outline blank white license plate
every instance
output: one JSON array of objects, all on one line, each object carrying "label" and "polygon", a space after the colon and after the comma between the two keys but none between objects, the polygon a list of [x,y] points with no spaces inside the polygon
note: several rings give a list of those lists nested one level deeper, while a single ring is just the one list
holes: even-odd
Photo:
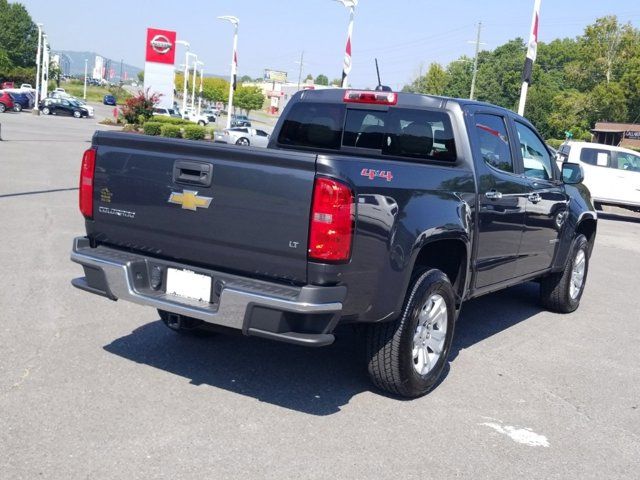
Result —
[{"label": "blank white license plate", "polygon": [[199,274],[188,270],[184,270],[168,268],[167,273],[166,293],[207,302],[211,302],[211,290],[212,278],[208,276]]}]

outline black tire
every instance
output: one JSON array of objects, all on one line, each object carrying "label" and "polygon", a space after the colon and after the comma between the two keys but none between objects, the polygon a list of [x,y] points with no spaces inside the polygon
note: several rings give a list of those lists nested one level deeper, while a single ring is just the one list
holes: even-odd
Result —
[{"label": "black tire", "polygon": [[[574,311],[578,308],[584,289],[588,275],[589,259],[589,246],[585,235],[579,234],[574,239],[564,268],[561,272],[555,273],[542,278],[540,282],[540,297],[542,305],[547,309],[554,312],[563,313],[569,313]],[[572,296],[571,291],[572,276],[576,262],[579,258],[581,251],[584,256],[584,268],[581,285],[577,294]]]},{"label": "black tire", "polygon": [[4,113],[6,111],[6,107],[5,104],[1,103],[0,104],[0,113]]},{"label": "black tire", "polygon": [[23,108],[22,109],[22,105],[18,103],[14,103],[14,108],[13,108],[15,112],[21,112]]},{"label": "black tire", "polygon": [[[401,314],[395,321],[372,324],[367,327],[365,341],[369,375],[375,386],[390,393],[409,398],[421,397],[435,387],[446,365],[452,342],[456,315],[454,290],[447,276],[439,270],[432,269],[427,271],[423,270],[415,274],[407,292]],[[438,295],[443,299],[446,306],[447,324],[442,351],[434,366],[423,375],[419,373],[415,367],[414,351],[414,341],[420,313],[434,295]]]},{"label": "black tire", "polygon": [[179,334],[197,336],[210,336],[212,333],[202,327],[203,322],[197,319],[174,314],[162,310],[158,310],[158,313],[163,323],[171,330]]},{"label": "black tire", "polygon": [[74,119],[75,118],[82,118],[82,112],[76,110],[76,111],[73,112]]},{"label": "black tire", "polygon": [[204,126],[207,124],[203,121],[199,121],[198,124],[200,126]]},{"label": "black tire", "polygon": [[42,114],[47,115],[49,115],[51,112],[49,108],[48,107],[44,107],[42,110]]},{"label": "black tire", "polygon": [[251,145],[250,144],[250,141],[246,138],[244,137],[242,137],[236,141],[236,145],[247,146]]}]

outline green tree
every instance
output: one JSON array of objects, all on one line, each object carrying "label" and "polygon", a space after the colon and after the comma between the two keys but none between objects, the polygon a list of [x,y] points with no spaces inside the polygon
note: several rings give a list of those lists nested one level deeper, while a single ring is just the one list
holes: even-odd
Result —
[{"label": "green tree", "polygon": [[330,83],[330,85],[339,87],[341,84],[342,80],[339,78],[334,78]]},{"label": "green tree", "polygon": [[[222,102],[226,103],[228,101],[229,83],[227,80],[215,77],[207,77],[203,79],[203,88],[202,95],[204,99],[213,102]],[[183,91],[184,74],[178,72],[175,76],[175,88],[177,93],[181,95]],[[189,95],[190,93],[191,84],[189,84]]]},{"label": "green tree", "polygon": [[137,74],[137,77],[140,84],[144,83],[144,71],[139,71]]},{"label": "green tree", "polygon": [[448,74],[440,64],[435,62],[430,64],[429,68],[425,76],[424,83],[425,93],[436,95],[443,95],[447,87],[449,80]]},{"label": "green tree", "polygon": [[[10,67],[35,67],[37,46],[38,31],[36,25],[32,20],[26,8],[21,3],[10,3],[6,0],[0,0],[0,49],[4,51],[5,56],[9,58]],[[0,58],[4,56],[0,53]]]},{"label": "green tree", "polygon": [[234,97],[234,105],[244,110],[245,110],[248,116],[251,110],[257,110],[261,109],[265,101],[265,97],[259,87],[251,86],[241,86],[236,91]]},{"label": "green tree", "polygon": [[246,75],[242,75],[244,76],[240,77],[240,83],[251,83],[253,80],[250,76]]},{"label": "green tree", "polygon": [[323,74],[320,74],[315,78],[314,83],[318,85],[329,85],[329,82],[328,77]]},{"label": "green tree", "polygon": [[457,60],[450,63],[447,67],[448,82],[444,94],[454,98],[469,98],[472,76],[473,64],[473,60],[466,56],[462,56]]},{"label": "green tree", "polygon": [[313,80],[313,78],[312,74],[308,74],[305,78],[305,81]]},{"label": "green tree", "polygon": [[584,137],[590,127],[588,119],[588,112],[590,107],[588,96],[580,91],[572,90],[559,94],[553,98],[552,105],[552,109],[548,120],[553,138],[564,138],[564,131],[571,131],[576,139]]},{"label": "green tree", "polygon": [[623,88],[616,82],[602,83],[596,86],[589,94],[590,106],[588,117],[592,125],[597,121],[624,122],[627,118],[627,106]]}]

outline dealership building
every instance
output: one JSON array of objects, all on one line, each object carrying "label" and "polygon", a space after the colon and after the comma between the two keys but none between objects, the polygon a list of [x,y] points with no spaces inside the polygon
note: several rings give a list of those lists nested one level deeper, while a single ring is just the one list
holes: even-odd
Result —
[{"label": "dealership building", "polygon": [[594,136],[593,141],[597,143],[624,147],[629,148],[640,149],[640,124],[611,123],[607,122],[597,122],[595,126],[592,130]]}]

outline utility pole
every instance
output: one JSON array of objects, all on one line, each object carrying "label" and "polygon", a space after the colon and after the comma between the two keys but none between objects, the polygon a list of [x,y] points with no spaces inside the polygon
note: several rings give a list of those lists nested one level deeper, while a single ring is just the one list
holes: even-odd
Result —
[{"label": "utility pole", "polygon": [[304,51],[301,52],[300,61],[295,63],[299,63],[299,70],[298,85],[297,89],[299,92],[301,85],[301,80],[303,68]]},{"label": "utility pole", "polygon": [[123,83],[123,59],[121,59],[120,66],[120,85],[124,84]]},{"label": "utility pole", "polygon": [[42,57],[41,53],[42,49],[42,23],[37,23],[38,33],[38,38],[36,58],[36,79],[35,88],[36,92],[35,97],[35,104],[33,110],[32,110],[34,114],[39,115],[39,103],[41,98],[40,89],[41,61]]},{"label": "utility pole", "polygon": [[87,86],[88,64],[88,59],[85,59],[84,79],[83,96],[83,100],[87,101],[86,100]]},{"label": "utility pole", "polygon": [[475,53],[472,78],[470,93],[470,99],[473,100],[475,95],[475,89],[477,76],[478,64],[478,59],[480,47],[481,25],[483,24],[480,22],[478,22],[477,37],[475,43],[476,46]]}]

